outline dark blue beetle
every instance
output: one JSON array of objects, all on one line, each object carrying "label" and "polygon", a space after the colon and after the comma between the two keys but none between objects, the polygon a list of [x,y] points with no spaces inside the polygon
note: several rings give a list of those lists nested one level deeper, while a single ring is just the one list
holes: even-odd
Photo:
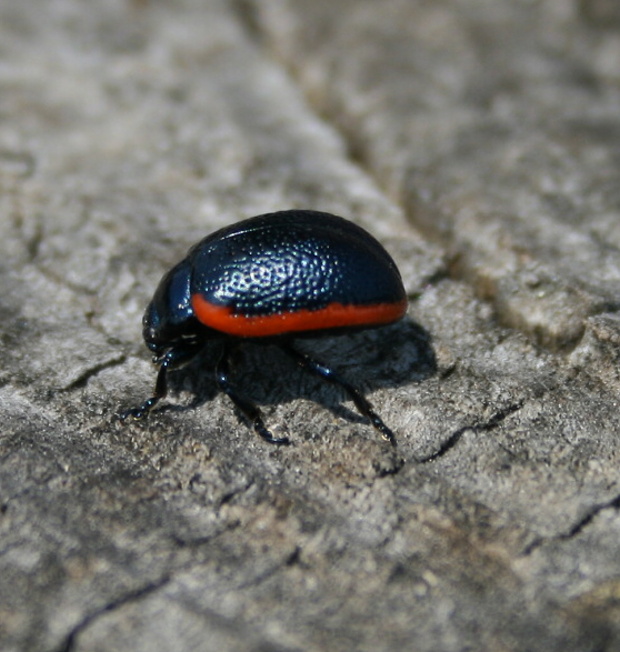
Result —
[{"label": "dark blue beetle", "polygon": [[406,312],[407,300],[399,272],[393,260],[376,239],[352,222],[327,213],[305,210],[289,210],[257,216],[219,230],[192,247],[185,258],[163,277],[145,313],[143,321],[143,337],[159,368],[154,395],[140,406],[125,413],[121,417],[143,418],[157,402],[167,395],[167,373],[194,358],[210,341],[219,340],[222,346],[216,366],[216,380],[219,387],[251,422],[256,432],[269,443],[288,444],[288,438],[275,438],[264,425],[259,408],[236,390],[229,380],[229,358],[231,351],[244,341],[263,341],[276,344],[295,359],[300,366],[343,388],[358,408],[387,441],[395,444],[394,435],[359,392],[330,369],[293,347],[291,340],[297,336],[316,336],[385,325],[400,319]]}]

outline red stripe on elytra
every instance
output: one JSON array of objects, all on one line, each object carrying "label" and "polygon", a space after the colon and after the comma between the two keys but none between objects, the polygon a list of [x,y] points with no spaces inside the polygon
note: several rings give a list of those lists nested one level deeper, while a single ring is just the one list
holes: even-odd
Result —
[{"label": "red stripe on elytra", "polygon": [[317,310],[302,309],[292,312],[285,312],[268,315],[255,315],[247,316],[233,313],[231,307],[212,304],[200,294],[192,294],[191,303],[196,317],[203,324],[218,331],[240,337],[263,337],[279,335],[295,332],[322,330],[334,328],[388,324],[401,318],[406,313],[407,301],[403,300],[395,303],[385,303],[370,305],[345,305],[335,302]]}]

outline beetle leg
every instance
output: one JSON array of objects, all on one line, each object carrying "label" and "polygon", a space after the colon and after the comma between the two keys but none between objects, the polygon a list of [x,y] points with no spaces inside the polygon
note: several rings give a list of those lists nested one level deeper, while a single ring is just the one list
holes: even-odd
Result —
[{"label": "beetle leg", "polygon": [[354,403],[361,414],[368,418],[374,428],[381,434],[382,438],[394,446],[396,446],[396,439],[392,431],[387,427],[379,416],[374,410],[369,401],[354,387],[337,374],[331,369],[308,355],[298,350],[289,343],[282,342],[278,345],[288,354],[303,368],[329,382],[343,389]]},{"label": "beetle leg", "polygon": [[137,407],[127,410],[120,414],[120,419],[123,421],[130,417],[136,420],[140,420],[146,417],[154,406],[162,399],[166,397],[168,392],[167,379],[167,375],[169,371],[183,364],[196,355],[200,347],[189,346],[186,348],[174,348],[165,353],[159,361],[160,366],[153,395]]},{"label": "beetle leg", "polygon": [[120,414],[120,419],[123,421],[130,417],[136,420],[140,420],[146,417],[152,408],[163,398],[167,395],[167,373],[169,366],[168,360],[164,359],[161,364],[157,377],[155,388],[153,396],[147,399],[138,407],[127,410]]},{"label": "beetle leg", "polygon": [[224,345],[220,356],[217,362],[215,371],[217,384],[221,391],[226,394],[235,405],[251,423],[256,433],[269,443],[286,445],[290,443],[289,439],[285,437],[281,438],[274,437],[264,424],[260,410],[256,404],[237,392],[237,391],[230,382],[229,377],[230,372],[229,365],[229,356],[233,347]]}]

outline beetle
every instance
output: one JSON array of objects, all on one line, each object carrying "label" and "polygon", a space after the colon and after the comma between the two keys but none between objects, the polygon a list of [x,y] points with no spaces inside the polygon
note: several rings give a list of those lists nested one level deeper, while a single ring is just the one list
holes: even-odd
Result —
[{"label": "beetle", "polygon": [[239,392],[230,380],[229,358],[236,348],[247,341],[276,344],[303,368],[342,388],[385,440],[396,445],[394,435],[359,391],[330,368],[295,347],[292,342],[296,337],[319,336],[387,325],[403,317],[407,308],[407,299],[400,274],[394,261],[378,241],[361,227],[339,216],[311,210],[287,210],[252,217],[216,231],[193,246],[182,260],[163,276],[143,316],[143,337],[159,369],[153,395],[137,407],[122,413],[121,418],[143,419],[167,393],[169,371],[183,366],[201,353],[209,342],[219,342],[219,355],[215,367],[216,384],[232,401],[265,441],[276,444],[290,444],[287,437],[276,437],[266,428],[259,407]]}]

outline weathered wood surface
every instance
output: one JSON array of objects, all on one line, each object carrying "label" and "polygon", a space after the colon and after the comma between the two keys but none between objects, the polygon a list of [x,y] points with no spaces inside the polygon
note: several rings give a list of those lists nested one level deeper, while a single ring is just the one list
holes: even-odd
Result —
[{"label": "weathered wood surface", "polygon": [[[612,1],[387,0],[109,1],[0,2],[0,410],[0,649],[9,651],[128,650],[612,651],[620,649],[620,484],[619,457],[620,333],[620,13]],[[240,385],[259,400],[275,433],[289,433],[295,445],[281,449],[260,442],[197,367],[177,376],[177,407],[158,410],[145,424],[121,426],[114,415],[148,395],[155,376],[140,338],[140,316],[160,275],[203,234],[248,215],[289,207],[309,207],[347,215],[380,236],[401,266],[412,301],[408,321],[380,331],[304,344],[363,388],[400,440],[396,455],[334,390],[308,377],[277,351],[248,350],[236,365]]]}]

